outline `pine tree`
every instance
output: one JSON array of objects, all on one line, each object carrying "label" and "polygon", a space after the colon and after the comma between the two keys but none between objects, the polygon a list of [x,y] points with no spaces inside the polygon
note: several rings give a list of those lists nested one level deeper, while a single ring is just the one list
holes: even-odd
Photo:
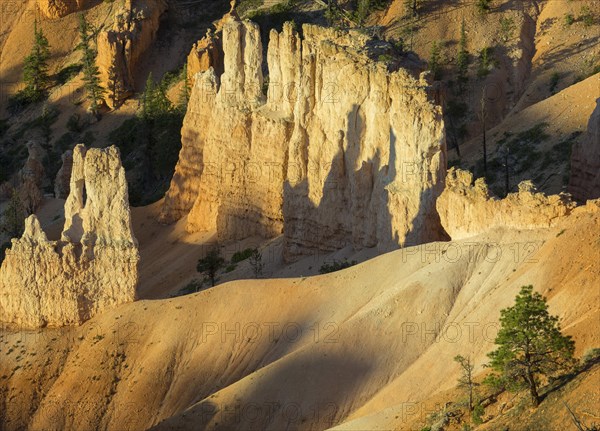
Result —
[{"label": "pine tree", "polygon": [[460,355],[454,356],[454,361],[458,363],[461,367],[461,376],[458,381],[460,387],[466,390],[468,394],[468,403],[469,411],[473,411],[474,407],[474,390],[477,385],[473,378],[473,374],[474,366],[471,361],[470,357],[464,357]]},{"label": "pine tree", "polygon": [[181,74],[182,73],[183,84],[179,93],[178,98],[177,109],[184,113],[186,112],[191,92],[190,85],[188,78],[187,69],[187,63],[184,64]]},{"label": "pine tree", "polygon": [[121,82],[118,75],[115,61],[114,60],[108,70],[108,79],[109,93],[111,100],[113,109],[116,109],[120,101],[123,94],[123,90]]},{"label": "pine tree", "polygon": [[465,21],[463,17],[461,28],[461,34],[457,59],[458,78],[459,86],[461,93],[463,90],[463,86],[468,80],[468,72],[469,54],[467,50],[467,38],[466,36]]},{"label": "pine tree", "polygon": [[564,336],[561,332],[557,317],[549,314],[546,299],[540,294],[533,291],[533,286],[523,286],[516,298],[515,305],[501,311],[500,321],[501,325],[494,343],[499,345],[498,349],[488,354],[491,360],[489,366],[502,374],[498,378],[507,383],[510,390],[525,387],[529,389],[533,405],[538,406],[541,398],[539,394],[540,376],[548,377],[570,368],[573,364],[574,342],[570,336]]},{"label": "pine tree", "polygon": [[434,41],[431,46],[429,64],[429,70],[432,72],[434,80],[439,80],[441,76],[440,59],[440,44],[436,41]]},{"label": "pine tree", "polygon": [[49,83],[48,68],[47,62],[50,56],[49,43],[42,30],[38,28],[37,19],[34,22],[34,43],[29,55],[24,59],[24,80],[26,87],[23,93],[29,101],[39,101],[44,97],[45,91]]},{"label": "pine tree", "polygon": [[93,34],[92,30],[84,15],[80,13],[79,18],[79,24],[80,42],[77,48],[82,51],[83,55],[82,59],[84,87],[86,93],[86,97],[90,103],[90,110],[94,115],[98,114],[99,106],[104,90],[100,83],[99,70],[95,62],[96,56],[96,51],[92,48]]}]

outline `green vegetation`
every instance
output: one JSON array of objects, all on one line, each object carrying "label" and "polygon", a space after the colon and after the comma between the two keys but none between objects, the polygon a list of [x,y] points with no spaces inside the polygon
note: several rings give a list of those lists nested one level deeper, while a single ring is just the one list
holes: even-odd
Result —
[{"label": "green vegetation", "polygon": [[433,76],[434,80],[440,80],[442,73],[441,66],[440,61],[441,63],[441,44],[437,41],[433,41],[430,50],[430,56],[429,60],[428,67],[431,72]]},{"label": "green vegetation", "polygon": [[330,263],[326,262],[320,267],[319,272],[321,274],[325,274],[341,270],[352,266],[357,264],[356,260],[348,261],[346,258],[342,261],[334,260]]},{"label": "green vegetation", "polygon": [[488,354],[490,361],[489,366],[498,374],[492,374],[487,380],[495,384],[500,383],[510,390],[516,390],[528,387],[533,405],[537,407],[541,399],[539,392],[542,377],[546,378],[553,377],[558,373],[570,370],[573,366],[574,341],[568,336],[562,335],[558,318],[549,314],[546,299],[540,294],[533,291],[532,285],[522,287],[515,301],[515,305],[502,310],[500,320],[501,325],[494,343],[500,347]]},{"label": "green vegetation", "polygon": [[86,98],[90,103],[90,110],[94,115],[98,114],[99,108],[104,90],[100,84],[99,70],[95,61],[97,53],[92,47],[93,35],[93,31],[86,19],[84,14],[80,14],[78,26],[80,39],[77,49],[82,51],[82,64],[84,87]]},{"label": "green vegetation", "polygon": [[551,77],[550,80],[549,87],[551,94],[555,94],[555,91],[558,84],[561,78],[561,77],[560,73],[556,72],[554,72]]},{"label": "green vegetation", "polygon": [[575,22],[575,18],[573,14],[569,13],[566,13],[564,17],[564,22],[566,26],[570,26]]},{"label": "green vegetation", "polygon": [[245,250],[236,252],[233,255],[231,259],[231,263],[235,264],[245,260],[252,256],[252,255],[256,249],[250,248],[246,248]]},{"label": "green vegetation", "polygon": [[493,52],[493,47],[485,47],[480,51],[479,56],[479,65],[477,75],[481,78],[487,76],[494,65]]},{"label": "green vegetation", "polygon": [[176,163],[181,145],[181,129],[188,101],[181,101],[177,107],[171,103],[166,94],[171,78],[163,79],[157,84],[150,73],[146,82],[146,86],[141,98],[142,108],[140,114],[136,117],[125,120],[120,126],[109,134],[109,141],[120,148],[125,168],[129,170],[136,169],[144,181],[129,182],[130,200],[133,205],[146,205],[161,197],[167,188]]},{"label": "green vegetation", "polygon": [[34,22],[34,42],[30,52],[24,59],[23,79],[25,84],[25,88],[17,93],[8,100],[8,109],[10,113],[15,114],[19,112],[32,103],[38,102],[46,98],[47,94],[47,89],[50,83],[50,79],[48,73],[48,61],[50,54],[49,43],[42,30],[38,28],[37,18]]},{"label": "green vegetation", "polygon": [[595,24],[595,17],[591,9],[587,5],[583,5],[581,9],[581,14],[579,18],[583,23],[585,27],[589,27]]},{"label": "green vegetation", "polygon": [[200,273],[205,273],[210,282],[212,286],[215,286],[216,280],[216,275],[220,268],[224,265],[225,259],[221,255],[218,246],[216,246],[207,253],[205,257],[199,260],[197,266],[197,271]]},{"label": "green vegetation", "polygon": [[475,388],[477,385],[473,378],[473,374],[474,366],[470,358],[471,357],[464,357],[460,355],[454,356],[454,361],[460,365],[461,369],[461,375],[458,381],[458,386],[467,392],[468,400],[468,407],[471,412],[474,410],[474,406]]},{"label": "green vegetation", "polygon": [[477,9],[480,14],[485,14],[489,12],[490,12],[492,4],[492,0],[476,0],[475,4]]},{"label": "green vegetation", "polygon": [[258,249],[254,249],[251,256],[249,258],[249,262],[253,270],[253,271],[255,278],[258,278],[263,274],[264,264],[262,260],[262,253],[259,252]]},{"label": "green vegetation", "polygon": [[514,37],[514,33],[516,29],[516,25],[512,17],[502,17],[500,20],[501,29],[500,29],[502,41],[506,43]]}]

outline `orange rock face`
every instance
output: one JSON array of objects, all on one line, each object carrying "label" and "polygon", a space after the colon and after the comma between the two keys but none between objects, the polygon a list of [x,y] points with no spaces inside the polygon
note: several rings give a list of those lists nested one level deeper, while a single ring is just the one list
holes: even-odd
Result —
[{"label": "orange rock face", "polygon": [[600,197],[600,100],[598,98],[596,107],[590,118],[587,131],[582,139],[573,146],[572,152],[569,191],[576,200],[583,201]]}]

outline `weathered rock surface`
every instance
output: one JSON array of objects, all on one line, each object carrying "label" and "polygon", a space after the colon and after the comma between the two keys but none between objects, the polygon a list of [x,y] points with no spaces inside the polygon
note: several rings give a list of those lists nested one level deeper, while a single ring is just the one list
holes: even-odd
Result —
[{"label": "weathered rock surface", "polygon": [[187,215],[189,231],[216,229],[220,240],[237,239],[251,235],[270,237],[284,233],[286,258],[317,249],[332,250],[351,245],[357,248],[378,246],[382,250],[439,239],[443,234],[435,208],[435,199],[442,192],[446,165],[444,127],[440,108],[429,101],[427,81],[416,79],[403,70],[390,73],[382,63],[372,61],[368,55],[369,39],[364,35],[305,25],[302,40],[291,24],[285,24],[282,32],[271,31],[267,57],[269,75],[267,96],[263,95],[262,50],[258,26],[252,22],[232,19],[224,24],[222,32],[224,71],[220,77],[213,69],[197,74],[182,132],[182,149],[171,187],[165,198],[161,221],[171,222]]},{"label": "weathered rock surface", "polygon": [[84,0],[40,0],[38,3],[41,11],[47,18],[54,19],[60,18],[72,13],[82,10],[84,8],[86,1]]},{"label": "weathered rock surface", "polygon": [[71,150],[67,150],[62,156],[62,163],[61,167],[57,173],[54,184],[55,197],[59,199],[65,199],[68,197],[70,190],[70,182],[71,174],[73,166],[73,154]]},{"label": "weathered rock surface", "polygon": [[141,58],[153,42],[160,23],[160,18],[167,8],[167,2],[163,0],[151,0],[149,1],[126,1],[124,6],[116,13],[112,28],[99,33],[97,42],[98,48],[97,62],[102,84],[110,93],[116,86],[118,93],[117,101],[113,101],[109,94],[104,97],[106,102],[112,108],[134,91],[134,72]]},{"label": "weathered rock surface", "polygon": [[583,201],[600,197],[600,99],[596,100],[597,105],[589,120],[587,132],[582,139],[573,146],[571,158],[571,167],[569,187],[569,191],[576,200]]},{"label": "weathered rock surface", "polygon": [[0,269],[0,321],[17,324],[25,327],[58,326],[81,323],[106,308],[134,300],[138,276],[137,267],[139,257],[136,240],[132,232],[125,175],[116,147],[86,150],[82,144],[74,149],[70,193],[65,204],[65,224],[61,241],[49,241],[42,229],[35,214],[27,218],[25,232],[21,238],[12,240],[12,244]]},{"label": "weathered rock surface", "polygon": [[522,229],[546,228],[553,226],[562,218],[570,214],[576,206],[568,194],[563,194],[547,196],[542,193],[537,193],[531,181],[520,182],[518,193],[510,193],[505,199],[500,199],[490,196],[487,186],[482,178],[477,179],[473,185],[473,175],[467,171],[451,168],[446,177],[446,188],[437,201],[437,208],[443,227],[453,240],[457,240],[475,235],[498,227]]},{"label": "weathered rock surface", "polygon": [[40,144],[34,141],[30,141],[26,144],[28,151],[28,157],[23,167],[19,172],[17,178],[17,192],[24,207],[28,214],[35,212],[41,203],[43,195],[42,190],[45,178],[44,160],[47,155],[45,151]]}]

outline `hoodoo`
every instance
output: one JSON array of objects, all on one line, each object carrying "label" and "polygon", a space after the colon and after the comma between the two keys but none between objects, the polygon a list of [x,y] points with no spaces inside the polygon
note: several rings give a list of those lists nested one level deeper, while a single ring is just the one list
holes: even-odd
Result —
[{"label": "hoodoo", "polygon": [[428,98],[428,82],[416,79],[403,69],[393,72],[370,57],[371,39],[357,32],[345,32],[304,24],[302,38],[291,23],[285,23],[282,32],[271,30],[267,56],[268,80],[262,74],[263,55],[259,27],[254,23],[230,17],[224,24],[222,35],[224,71],[220,77],[212,68],[196,75],[182,134],[182,148],[178,164],[162,210],[161,221],[172,222],[186,215],[188,231],[216,230],[220,240],[235,240],[254,235],[268,238],[284,234],[284,255],[289,260],[312,250],[332,251],[351,245],[355,248],[376,247],[383,251],[403,245],[421,243],[443,238],[443,233],[435,207],[435,200],[442,190],[446,166],[444,125],[440,108]]},{"label": "hoodoo", "polygon": [[73,165],[70,184],[70,192],[65,204],[65,223],[61,241],[49,241],[36,216],[32,215],[26,219],[24,235],[19,239],[14,239],[0,270],[0,321],[25,327],[58,326],[81,323],[107,308],[135,300],[138,275],[137,269],[139,257],[137,243],[132,231],[125,174],[116,146],[105,149],[87,149],[79,144],[73,151]]}]

